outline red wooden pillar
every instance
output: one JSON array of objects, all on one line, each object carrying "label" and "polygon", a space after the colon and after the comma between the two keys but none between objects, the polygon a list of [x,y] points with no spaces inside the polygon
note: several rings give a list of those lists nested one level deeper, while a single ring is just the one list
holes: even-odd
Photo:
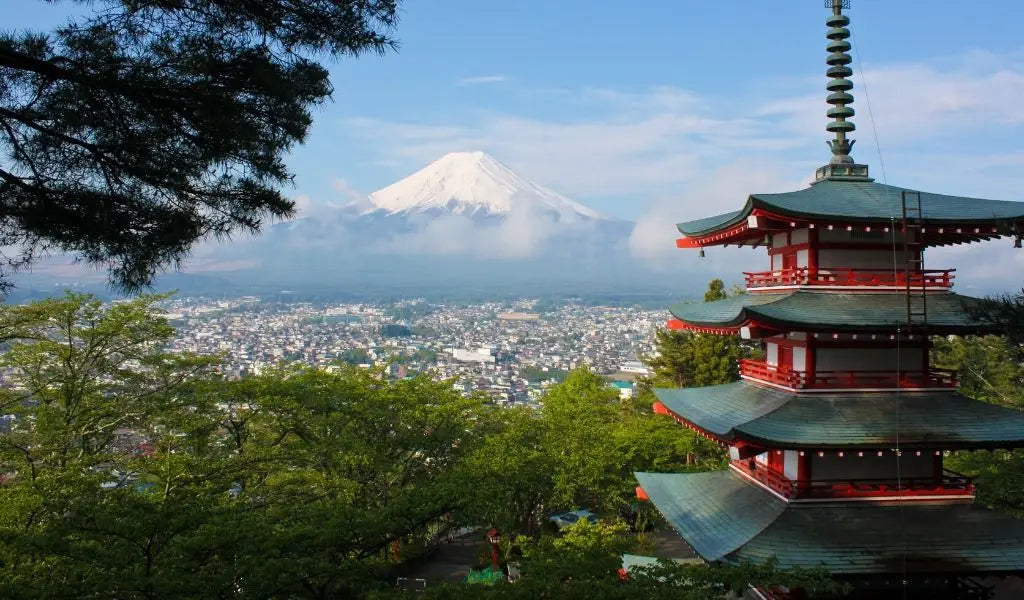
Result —
[{"label": "red wooden pillar", "polygon": [[811,458],[810,451],[806,450],[798,450],[797,469],[797,489],[799,494],[809,489],[810,474],[811,468]]},{"label": "red wooden pillar", "polygon": [[806,345],[804,350],[805,354],[805,380],[807,386],[812,387],[815,385],[816,357],[817,345],[814,336],[808,333],[807,336]]},{"label": "red wooden pillar", "polygon": [[818,231],[815,227],[808,230],[808,282],[816,281],[818,273],[818,251]]}]

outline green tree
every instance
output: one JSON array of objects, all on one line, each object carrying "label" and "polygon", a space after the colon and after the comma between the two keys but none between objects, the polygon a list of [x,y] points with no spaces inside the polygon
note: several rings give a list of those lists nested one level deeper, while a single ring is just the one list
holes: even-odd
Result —
[{"label": "green tree", "polygon": [[[653,370],[651,377],[641,383],[642,393],[659,386],[684,387],[699,387],[727,383],[739,379],[738,363],[740,359],[751,355],[753,349],[742,344],[736,336],[704,334],[687,331],[667,330],[663,329],[656,332],[655,355],[646,359],[646,363]],[[713,279],[704,297],[704,302],[712,302],[726,298],[725,286],[721,279]]]},{"label": "green tree", "polygon": [[424,376],[398,381],[381,380],[377,371],[350,369],[334,374],[311,369],[301,369],[260,376],[261,385],[246,403],[259,406],[259,413],[248,425],[242,453],[257,461],[239,497],[249,503],[267,506],[261,519],[268,534],[254,547],[244,549],[247,562],[254,568],[248,579],[254,598],[267,596],[327,598],[352,596],[367,582],[360,579],[383,567],[397,542],[401,559],[415,555],[440,528],[447,514],[459,511],[468,495],[457,475],[463,457],[476,449],[481,440],[467,425],[486,418],[482,399],[461,397],[448,382],[435,382]]},{"label": "green tree", "polygon": [[477,432],[485,438],[477,451],[463,462],[465,486],[472,500],[466,503],[466,522],[498,526],[504,533],[536,534],[547,516],[560,511],[583,507],[612,516],[635,500],[635,472],[701,470],[719,467],[721,453],[717,446],[678,426],[675,422],[630,403],[623,403],[604,378],[585,369],[572,370],[565,381],[549,389],[539,413],[524,409],[504,409],[491,414],[492,423]]},{"label": "green tree", "polygon": [[968,305],[964,307],[971,316],[985,323],[993,326],[1005,336],[1013,347],[1019,349],[1024,343],[1024,289],[1020,293],[1003,295],[998,297],[988,298],[980,302]]},{"label": "green tree", "polygon": [[[1020,361],[1020,346],[1010,339],[999,336],[969,337],[951,337],[933,338],[934,346],[931,357],[932,364],[939,367],[954,369],[959,372],[960,392],[971,398],[1019,409],[1024,407],[1024,368]],[[979,502],[1024,517],[1024,450],[995,450],[995,451],[957,452],[945,460],[949,468],[973,477],[977,485]],[[1017,325],[1007,324],[1009,332]]]},{"label": "green tree", "polygon": [[709,287],[704,296],[704,302],[710,302],[724,299],[728,296],[725,290],[725,284],[721,279],[715,278],[709,282]]},{"label": "green tree", "polygon": [[478,449],[465,459],[460,475],[468,499],[460,511],[460,519],[467,523],[494,526],[506,535],[517,533],[537,536],[545,516],[554,511],[552,475],[558,464],[557,457],[550,452],[547,446],[549,433],[540,417],[531,409],[523,407],[512,407],[493,414],[493,420],[487,425],[480,423],[481,433],[487,433]]},{"label": "green tree", "polygon": [[931,362],[934,366],[959,371],[960,392],[972,398],[1013,407],[1024,408],[1024,368],[1020,361],[1020,348],[1002,336],[965,337],[949,336],[933,338],[933,349],[931,353]]},{"label": "green tree", "polygon": [[12,338],[2,360],[12,377],[3,397],[5,414],[15,414],[12,430],[0,438],[0,464],[7,480],[0,488],[0,596],[32,598],[332,598],[359,595],[383,577],[396,542],[402,560],[424,547],[467,500],[459,464],[483,442],[472,424],[487,423],[492,410],[478,398],[464,398],[447,383],[423,377],[397,382],[383,380],[377,371],[350,368],[337,373],[295,368],[230,382],[206,374],[215,361],[164,350],[173,331],[154,306],[158,295],[106,306],[86,296],[71,295],[26,307],[0,307],[0,329]]},{"label": "green tree", "polygon": [[183,259],[194,242],[205,237],[259,231],[267,219],[291,217],[295,206],[278,189],[292,179],[282,157],[305,138],[312,121],[310,110],[330,97],[332,89],[326,69],[312,59],[384,51],[395,44],[387,34],[396,21],[397,0],[314,0],[309,2],[220,0],[184,0],[173,2],[91,1],[88,15],[47,33],[25,31],[0,33],[0,192],[0,243],[21,251],[4,257],[0,277],[35,260],[42,251],[72,251],[91,263],[107,266],[113,283],[131,290],[149,284],[156,272]]},{"label": "green tree", "polygon": [[[157,574],[157,560],[171,557],[168,545],[201,529],[209,504],[182,490],[179,481],[203,477],[203,485],[221,484],[220,496],[231,482],[195,468],[189,456],[167,454],[160,440],[172,441],[177,446],[193,445],[206,435],[192,429],[202,421],[189,407],[188,383],[211,366],[214,361],[163,350],[174,331],[153,304],[162,296],[144,296],[132,301],[106,306],[88,296],[70,294],[26,307],[1,307],[0,323],[19,323],[16,338],[0,361],[13,375],[3,392],[4,412],[15,417],[10,432],[0,437],[0,461],[10,477],[0,489],[0,595],[7,597],[67,597],[75,587],[81,595],[100,594],[118,597],[131,588],[143,597],[157,589],[173,590],[176,584],[168,571]],[[167,461],[149,461],[149,453],[167,456]]]},{"label": "green tree", "polygon": [[372,364],[373,360],[366,350],[358,348],[350,348],[342,352],[339,356],[339,360],[344,363],[349,365]]}]

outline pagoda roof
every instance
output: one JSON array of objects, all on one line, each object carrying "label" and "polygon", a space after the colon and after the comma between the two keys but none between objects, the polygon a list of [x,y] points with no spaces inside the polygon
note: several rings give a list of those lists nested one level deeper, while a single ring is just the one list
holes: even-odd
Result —
[{"label": "pagoda roof", "polygon": [[[922,211],[921,220],[924,226],[950,226],[955,225],[988,227],[975,236],[973,231],[954,237],[925,234],[925,242],[930,245],[985,239],[1009,234],[1014,221],[1024,221],[1024,202],[981,199],[922,192],[869,181],[847,181],[825,180],[798,191],[774,194],[752,194],[742,209],[715,216],[679,223],[677,229],[687,238],[703,238],[744,224],[750,215],[763,214],[802,222],[861,223],[867,225],[887,225],[892,222],[901,223],[903,206],[902,191],[920,193]],[[730,243],[737,237],[732,235],[721,239],[700,241],[697,245],[709,245],[717,243]]]},{"label": "pagoda roof", "polygon": [[822,567],[836,575],[862,575],[908,572],[919,573],[965,574],[988,572],[1016,572],[1024,570],[1024,521],[969,503],[931,503],[897,504],[864,502],[788,503],[730,470],[700,473],[635,473],[641,488],[666,519],[704,560],[738,565],[745,562],[764,563],[774,557],[781,568]]},{"label": "pagoda roof", "polygon": [[[733,329],[752,324],[769,328],[835,332],[844,331],[895,333],[898,328],[905,328],[907,299],[903,292],[895,291],[887,293],[839,293],[831,291],[796,290],[777,293],[748,293],[710,302],[679,303],[668,307],[673,316],[693,328]],[[927,298],[927,322],[930,333],[939,335],[985,333],[993,327],[972,319],[966,314],[965,306],[977,303],[978,299],[947,292],[930,293]]]},{"label": "pagoda roof", "polygon": [[890,448],[897,444],[904,448],[935,449],[1024,447],[1024,412],[969,399],[953,391],[921,392],[850,392],[839,394],[796,394],[741,381],[711,387],[654,389],[657,399],[673,414],[720,439],[728,441],[741,440],[773,447],[796,448]]}]

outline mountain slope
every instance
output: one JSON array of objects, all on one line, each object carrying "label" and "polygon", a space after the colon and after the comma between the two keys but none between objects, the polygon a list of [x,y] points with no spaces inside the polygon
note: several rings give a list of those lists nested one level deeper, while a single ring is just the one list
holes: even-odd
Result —
[{"label": "mountain slope", "polygon": [[383,211],[389,214],[407,214],[432,211],[471,216],[506,216],[514,212],[554,216],[560,221],[595,220],[604,219],[602,215],[551,190],[533,183],[519,176],[499,161],[483,152],[450,153],[413,174],[369,195],[370,211]]},{"label": "mountain slope", "polygon": [[519,176],[497,160],[481,152],[449,154],[421,170],[370,195],[366,200],[343,205],[322,205],[303,212],[298,219],[271,226],[260,236],[238,238],[224,243],[209,243],[197,248],[185,269],[193,277],[179,285],[183,290],[206,293],[219,282],[247,293],[263,293],[269,290],[316,291],[323,294],[367,292],[409,294],[428,289],[487,294],[488,290],[525,293],[547,290],[630,289],[648,280],[641,273],[644,265],[631,257],[628,242],[633,226],[631,222],[606,216]]}]

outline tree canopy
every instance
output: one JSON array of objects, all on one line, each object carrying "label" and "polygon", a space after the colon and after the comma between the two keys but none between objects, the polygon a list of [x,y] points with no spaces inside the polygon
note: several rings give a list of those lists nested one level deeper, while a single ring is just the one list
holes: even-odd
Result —
[{"label": "tree canopy", "polygon": [[537,535],[550,514],[584,505],[613,520],[634,500],[633,470],[682,470],[716,465],[720,455],[716,447],[687,435],[675,423],[621,400],[603,377],[577,369],[550,392],[541,411],[498,408],[481,397],[464,397],[447,381],[436,382],[425,376],[392,381],[380,370],[345,366],[333,372],[289,366],[231,382],[216,375],[218,358],[166,352],[173,330],[157,306],[164,296],[150,295],[108,306],[86,295],[71,295],[24,306],[0,305],[0,338],[7,344],[0,362],[8,381],[0,396],[8,430],[0,435],[0,596],[31,598],[329,598],[358,596],[378,586],[397,565],[416,557],[450,528],[462,525],[497,526],[512,539],[517,532]]},{"label": "tree canopy", "polygon": [[[421,376],[393,381],[383,370],[340,365],[332,371],[284,365],[255,376],[230,381],[217,374],[219,358],[167,352],[173,330],[159,308],[162,295],[105,305],[86,295],[70,295],[25,306],[0,305],[0,368],[7,379],[0,392],[6,430],[0,436],[0,597],[139,599],[192,598],[287,600],[386,597],[395,576],[460,527],[499,528],[505,553],[514,545],[524,552],[522,583],[485,589],[474,586],[430,587],[428,595],[454,597],[704,598],[709,591],[743,588],[749,582],[803,581],[803,575],[762,568],[664,567],[654,575],[639,573],[624,591],[616,573],[622,550],[651,547],[640,532],[658,516],[648,505],[636,502],[634,472],[703,470],[723,466],[721,449],[636,401],[622,399],[602,376],[579,368],[549,390],[540,409],[497,407],[481,396],[463,396],[448,382]],[[586,521],[556,536],[545,531],[552,514],[585,507],[601,518],[592,528]]]},{"label": "tree canopy", "polygon": [[[743,345],[736,336],[703,334],[689,331],[661,329],[656,332],[655,355],[645,360],[652,370],[650,380],[643,386],[692,387],[708,386],[739,380],[738,362],[741,358],[751,356],[755,349]],[[728,297],[722,279],[713,279],[704,295],[704,302],[712,302]]]},{"label": "tree canopy", "polygon": [[92,12],[51,32],[0,32],[0,245],[18,249],[0,261],[0,279],[8,286],[10,273],[50,251],[73,252],[86,261],[108,267],[112,283],[131,291],[148,285],[159,270],[180,263],[195,242],[206,237],[260,231],[267,220],[291,217],[295,206],[279,189],[291,179],[282,157],[305,138],[312,121],[311,108],[327,99],[333,90],[326,69],[313,58],[386,51],[396,44],[389,34],[396,22],[398,0],[264,0],[188,0],[170,1],[102,0],[86,3]]}]

